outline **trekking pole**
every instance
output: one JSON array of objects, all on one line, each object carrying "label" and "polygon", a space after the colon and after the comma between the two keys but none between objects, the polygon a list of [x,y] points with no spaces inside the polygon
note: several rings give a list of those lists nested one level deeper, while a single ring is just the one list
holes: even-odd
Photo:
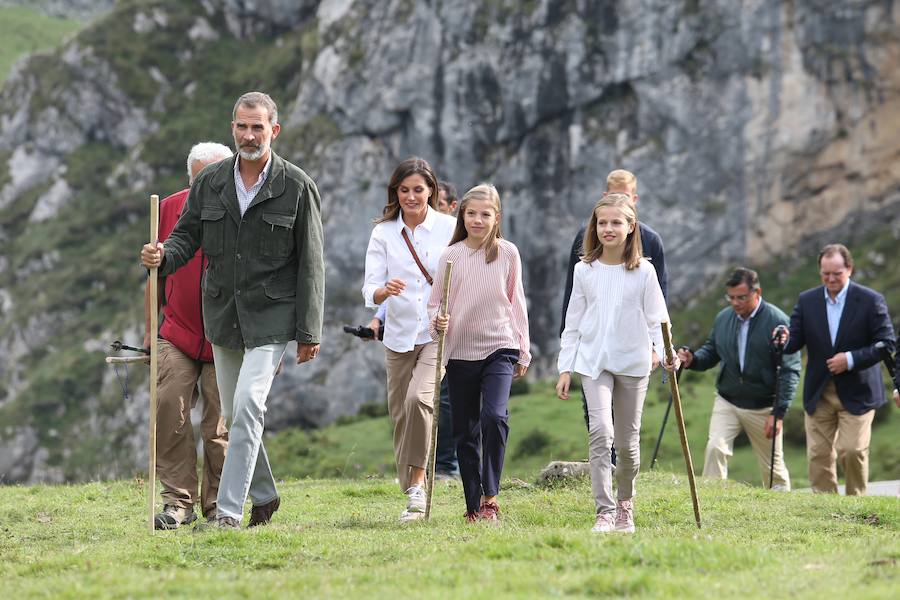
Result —
[{"label": "trekking pole", "polygon": [[[432,403],[433,408],[431,438],[426,476],[426,498],[425,519],[430,520],[435,474],[439,414],[440,391],[441,387],[443,354],[446,329],[438,332],[438,343],[434,393]],[[440,316],[446,316],[448,304],[453,261],[447,261],[443,282],[443,296],[439,311]]]},{"label": "trekking pole", "polygon": [[785,345],[779,331],[785,327],[783,325],[776,328],[771,341],[773,353],[773,359],[775,363],[775,390],[772,411],[773,418],[772,441],[770,468],[769,490],[772,490],[774,483],[774,464],[776,448],[778,418],[776,413],[780,388],[782,362],[784,349]]},{"label": "trekking pole", "polygon": [[889,349],[883,341],[878,341],[874,346],[878,352],[880,358],[887,370],[895,388],[897,388],[898,383],[895,371],[894,360]]},{"label": "trekking pole", "polygon": [[[676,377],[670,377],[669,381],[676,418],[679,430],[681,444],[685,460],[691,494],[695,519],[697,527],[701,529],[701,516],[691,456],[688,443],[677,379]],[[675,359],[672,347],[670,328],[670,323],[664,321],[661,326],[665,349],[666,363],[673,363]]]},{"label": "trekking pole", "polygon": [[[670,390],[669,399],[664,417],[651,460],[650,468],[651,470],[655,467],[659,450],[669,416],[673,401],[673,397]],[[674,377],[679,380],[682,369],[680,365]],[[683,346],[682,348],[687,348]]]},{"label": "trekking pole", "polygon": [[[158,323],[158,278],[158,268],[149,269],[150,324],[150,365],[149,436],[149,470],[148,474],[149,488],[148,506],[149,516],[149,529],[152,534],[155,530],[154,524],[155,512],[156,449],[157,407],[158,345],[157,341]],[[152,245],[158,241],[159,209],[159,195],[150,195],[150,241]]]}]

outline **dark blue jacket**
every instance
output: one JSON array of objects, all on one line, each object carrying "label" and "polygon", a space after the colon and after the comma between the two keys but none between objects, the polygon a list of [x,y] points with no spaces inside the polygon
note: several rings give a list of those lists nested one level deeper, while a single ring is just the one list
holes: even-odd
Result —
[{"label": "dark blue jacket", "polygon": [[[667,275],[663,243],[658,233],[644,223],[639,221],[642,246],[642,255],[650,260],[655,269],[663,296],[667,301]],[[586,221],[584,225],[578,232],[573,242],[569,258],[562,310],[562,316],[560,328],[560,337],[565,327],[565,319],[573,285],[573,276],[575,265],[579,262],[582,253],[583,239],[587,225]]]},{"label": "dark blue jacket", "polygon": [[[808,414],[814,413],[823,389],[832,377],[842,405],[850,414],[861,415],[884,404],[886,400],[880,365],[880,354],[874,346],[880,340],[893,352],[895,342],[894,333],[884,297],[876,291],[850,281],[848,290],[834,345],[831,341],[828,325],[823,285],[801,293],[791,317],[789,340],[784,352],[791,353],[807,347],[807,364],[804,385],[804,408]],[[854,369],[833,377],[827,368],[826,360],[840,352],[852,352]]]}]

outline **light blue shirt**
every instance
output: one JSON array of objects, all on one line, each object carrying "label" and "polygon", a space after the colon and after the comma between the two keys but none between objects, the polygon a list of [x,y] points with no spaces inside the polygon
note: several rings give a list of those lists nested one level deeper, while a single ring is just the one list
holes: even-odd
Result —
[{"label": "light blue shirt", "polygon": [[[833,301],[829,294],[827,288],[824,288],[826,311],[831,342],[835,344],[837,334],[842,314],[845,307],[849,285],[849,281],[836,296]],[[846,352],[848,366],[848,370],[852,370],[854,366],[853,356],[851,352]]]},{"label": "light blue shirt", "polygon": [[245,188],[242,177],[239,170],[239,165],[240,157],[236,158],[234,165],[234,178],[238,201],[241,214],[243,216],[253,199],[261,188],[267,177],[270,170],[272,155],[270,151],[269,157],[265,166],[254,185],[249,189]]},{"label": "light blue shirt", "polygon": [[759,310],[762,303],[761,299],[757,306],[749,316],[745,319],[736,314],[737,318],[740,323],[740,326],[738,330],[738,338],[737,342],[738,346],[738,354],[740,369],[743,373],[744,366],[744,362],[750,322],[755,317]]}]

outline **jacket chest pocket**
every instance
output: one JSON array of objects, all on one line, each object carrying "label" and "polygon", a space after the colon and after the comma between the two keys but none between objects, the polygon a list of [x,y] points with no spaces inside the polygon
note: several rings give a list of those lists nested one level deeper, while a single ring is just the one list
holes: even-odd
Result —
[{"label": "jacket chest pocket", "polygon": [[293,231],[295,215],[291,214],[264,212],[262,216],[263,222],[263,229],[261,237],[261,256],[275,258],[284,258],[289,257],[293,249]]},{"label": "jacket chest pocket", "polygon": [[224,241],[224,218],[226,212],[224,208],[214,207],[202,207],[201,212],[202,234],[202,247],[205,254],[209,256],[218,256],[223,253]]}]

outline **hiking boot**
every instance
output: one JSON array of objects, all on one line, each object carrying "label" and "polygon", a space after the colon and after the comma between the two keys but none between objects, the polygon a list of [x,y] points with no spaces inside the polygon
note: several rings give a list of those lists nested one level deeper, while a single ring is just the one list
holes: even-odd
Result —
[{"label": "hiking boot", "polygon": [[409,488],[406,492],[408,499],[407,507],[400,516],[399,520],[402,522],[412,521],[424,518],[426,509],[427,497],[424,486],[420,485],[416,485]]},{"label": "hiking boot", "polygon": [[269,523],[273,514],[280,508],[280,497],[276,496],[273,500],[265,504],[258,506],[252,506],[248,528],[255,527],[261,525],[265,525]]},{"label": "hiking boot", "polygon": [[498,522],[500,513],[499,507],[496,502],[486,502],[482,503],[477,513],[477,520],[483,521]]},{"label": "hiking boot", "polygon": [[240,529],[240,522],[236,519],[225,516],[207,520],[206,522],[199,523],[193,528],[193,532],[197,533],[213,531],[214,530],[236,530]]},{"label": "hiking boot", "polygon": [[611,513],[601,513],[597,515],[595,524],[592,529],[592,533],[606,533],[614,531],[616,523],[615,516]]},{"label": "hiking boot", "polygon": [[617,503],[617,509],[615,521],[615,531],[625,533],[635,533],[635,527],[633,517],[633,504],[631,500],[619,500]]},{"label": "hiking boot", "polygon": [[195,521],[197,517],[192,507],[186,508],[177,507],[176,505],[165,504],[162,512],[154,516],[154,527],[158,530],[173,530],[178,528],[182,525],[187,525]]}]

